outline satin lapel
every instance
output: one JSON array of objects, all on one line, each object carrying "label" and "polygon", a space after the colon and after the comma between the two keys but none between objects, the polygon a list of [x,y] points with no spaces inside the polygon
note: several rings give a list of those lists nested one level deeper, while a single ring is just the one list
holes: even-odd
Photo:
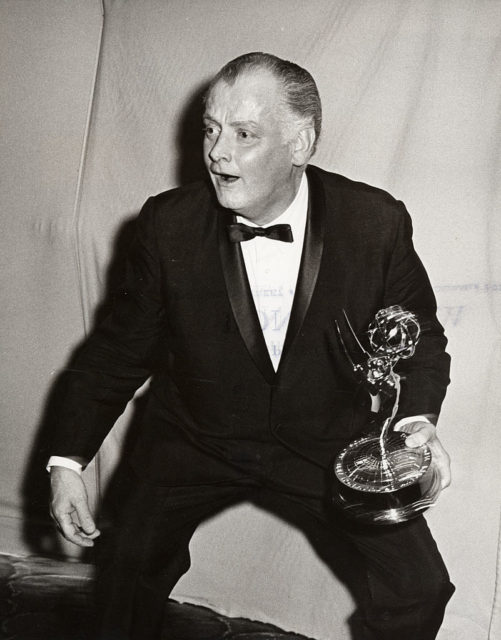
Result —
[{"label": "satin lapel", "polygon": [[306,172],[309,182],[309,203],[303,250],[292,309],[283,350],[278,371],[280,371],[292,344],[302,325],[312,297],[319,271],[324,245],[325,217],[326,206],[323,186],[314,172],[310,170]]},{"label": "satin lapel", "polygon": [[227,222],[236,222],[236,217],[218,211],[218,240],[220,256],[229,299],[238,328],[249,352],[257,367],[268,382],[272,383],[276,376],[264,339],[259,320],[255,307],[246,271],[243,257],[239,243],[233,243],[229,241],[226,228]]}]

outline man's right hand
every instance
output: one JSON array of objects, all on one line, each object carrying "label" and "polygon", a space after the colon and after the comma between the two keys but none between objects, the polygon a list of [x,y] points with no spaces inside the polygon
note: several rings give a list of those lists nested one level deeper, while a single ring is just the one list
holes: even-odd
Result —
[{"label": "man's right hand", "polygon": [[92,547],[95,539],[101,534],[96,526],[89,509],[86,488],[80,475],[73,470],[58,466],[52,466],[50,472],[52,497],[51,504],[51,515],[63,536],[69,541],[81,547]]}]

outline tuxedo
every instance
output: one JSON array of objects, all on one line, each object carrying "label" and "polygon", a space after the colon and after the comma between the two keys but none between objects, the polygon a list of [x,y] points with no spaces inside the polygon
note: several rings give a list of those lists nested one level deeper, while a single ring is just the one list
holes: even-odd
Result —
[{"label": "tuxedo", "polygon": [[[412,245],[412,224],[404,205],[383,191],[309,165],[307,171],[309,202],[303,250],[290,319],[278,370],[273,367],[256,313],[240,245],[229,240],[227,226],[237,218],[219,205],[209,184],[201,182],[157,195],[146,202],[137,220],[137,232],[111,316],[95,330],[79,351],[67,373],[67,394],[58,417],[52,451],[55,455],[91,458],[135,391],[151,375],[145,414],[129,463],[145,487],[157,487],[142,493],[133,511],[141,510],[141,528],[147,519],[143,512],[154,493],[176,498],[176,519],[187,523],[164,537],[173,549],[186,554],[190,535],[203,515],[193,514],[190,500],[203,510],[210,504],[226,505],[237,499],[232,488],[256,485],[264,478],[284,495],[302,496],[301,510],[319,515],[333,458],[347,443],[363,433],[370,414],[370,396],[360,388],[336,332],[336,321],[343,325],[344,311],[360,341],[367,347],[366,331],[378,310],[396,304],[415,313],[423,331],[414,356],[398,365],[402,383],[398,417],[421,415],[436,423],[448,381],[449,363],[444,332],[436,317],[436,302],[426,273]],[[451,595],[447,574],[434,547],[422,564],[428,578],[420,582],[424,595],[437,584]],[[185,554],[168,579],[161,577],[165,594],[189,565]],[[128,525],[120,563],[135,554],[128,546],[142,534]],[[422,520],[413,527],[403,527],[401,535],[430,537]],[[172,525],[172,516],[155,525],[157,532]],[[391,548],[413,549],[406,537]],[[400,637],[407,627],[403,626],[384,638]],[[375,541],[394,536],[377,534]],[[419,640],[435,637],[423,632]],[[137,637],[147,637],[143,627]]]},{"label": "tuxedo", "polygon": [[[119,291],[113,314],[93,333],[70,368],[67,400],[61,412],[53,450],[55,455],[91,458],[136,389],[153,373],[143,429],[132,458],[133,465],[152,482],[175,485],[217,482],[233,477],[242,443],[272,440],[282,443],[285,453],[308,462],[301,470],[326,468],[336,453],[363,430],[369,412],[369,398],[360,390],[336,334],[335,321],[341,322],[344,309],[361,341],[377,310],[396,304],[417,314],[423,331],[415,355],[400,366],[403,380],[399,412],[400,416],[425,415],[436,421],[448,381],[449,356],[444,352],[446,340],[435,315],[436,303],[428,278],[412,244],[411,220],[403,205],[381,190],[309,166],[307,173],[311,193],[304,245],[293,306],[279,368],[274,371],[256,314],[239,243],[229,242],[226,226],[235,218],[217,204],[210,186],[202,182],[149,198],[138,219],[137,236],[128,261],[123,288]],[[195,462],[189,468],[185,463],[187,456]],[[319,476],[312,470],[312,482]]]}]

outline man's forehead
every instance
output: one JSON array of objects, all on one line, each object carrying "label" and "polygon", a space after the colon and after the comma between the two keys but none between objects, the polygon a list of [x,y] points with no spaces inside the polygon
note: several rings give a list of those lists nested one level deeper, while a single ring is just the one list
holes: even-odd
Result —
[{"label": "man's forehead", "polygon": [[240,75],[232,82],[228,82],[224,79],[218,80],[213,86],[207,96],[206,103],[207,107],[219,105],[219,103],[236,105],[240,104],[241,106],[255,104],[260,104],[264,106],[272,102],[277,102],[281,96],[281,87],[279,81],[268,71],[264,69],[251,70],[253,71],[244,72]]}]

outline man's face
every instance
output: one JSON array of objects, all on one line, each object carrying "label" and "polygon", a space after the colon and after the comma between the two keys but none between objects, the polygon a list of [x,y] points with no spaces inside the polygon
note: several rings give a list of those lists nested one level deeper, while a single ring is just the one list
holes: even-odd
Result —
[{"label": "man's face", "polygon": [[283,212],[292,201],[298,188],[301,176],[299,169],[293,163],[293,143],[286,140],[286,126],[283,121],[284,108],[281,104],[281,89],[277,80],[268,71],[260,70],[241,75],[232,86],[221,80],[214,86],[207,98],[204,119],[204,158],[220,204],[256,223],[263,224],[270,222]]}]

